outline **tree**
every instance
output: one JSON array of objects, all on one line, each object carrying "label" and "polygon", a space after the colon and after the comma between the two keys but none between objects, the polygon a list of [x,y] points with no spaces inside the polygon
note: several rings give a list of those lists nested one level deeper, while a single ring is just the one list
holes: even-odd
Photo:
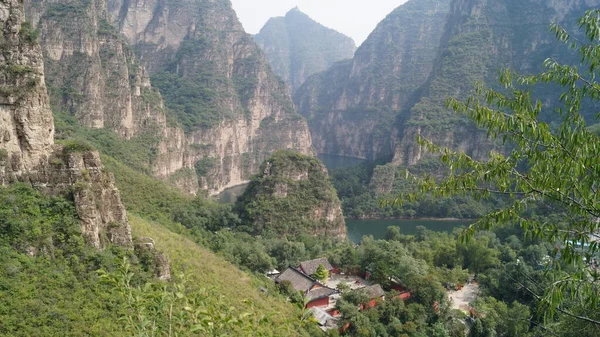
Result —
[{"label": "tree", "polygon": [[[600,216],[600,140],[597,134],[589,130],[580,110],[583,105],[597,104],[600,99],[600,85],[596,79],[600,68],[600,10],[590,10],[578,22],[585,35],[585,39],[574,38],[556,23],[551,27],[557,39],[578,50],[582,61],[580,66],[564,65],[553,59],[545,60],[545,71],[536,75],[522,76],[508,70],[502,73],[500,81],[504,88],[502,92],[489,89],[480,84],[476,85],[475,95],[462,102],[452,98],[448,99],[448,106],[472,119],[476,125],[486,130],[489,137],[500,139],[507,145],[500,151],[492,151],[487,160],[475,160],[463,152],[442,148],[423,138],[419,139],[420,144],[433,153],[437,153],[450,170],[449,177],[439,182],[433,176],[415,178],[419,186],[419,193],[399,196],[395,202],[414,201],[421,195],[429,193],[438,196],[471,194],[480,199],[503,194],[511,199],[507,206],[484,216],[465,231],[463,236],[467,241],[477,231],[491,228],[498,224],[513,223],[520,225],[527,235],[547,242],[560,250],[560,259],[549,265],[551,282],[549,287],[527,288],[543,307],[544,316],[551,317],[556,311],[591,324],[600,325],[600,321],[594,316],[600,304],[597,287],[600,274],[589,266],[592,257],[599,253],[600,247],[595,241],[600,238],[597,220]],[[563,88],[558,111],[559,121],[554,125],[541,121],[540,114],[552,108],[532,98],[531,89],[540,84],[549,84]],[[532,216],[527,210],[540,207],[548,213],[560,214],[564,221],[548,221],[546,217]],[[588,309],[579,314],[569,311],[569,305],[583,306]]]},{"label": "tree", "polygon": [[329,277],[329,271],[325,268],[323,264],[319,264],[319,265],[317,269],[314,274],[310,275],[317,280],[322,281],[326,281]]}]

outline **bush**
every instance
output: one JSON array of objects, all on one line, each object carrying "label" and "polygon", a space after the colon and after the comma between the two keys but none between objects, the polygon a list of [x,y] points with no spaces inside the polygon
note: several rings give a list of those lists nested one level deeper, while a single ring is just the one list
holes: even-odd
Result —
[{"label": "bush", "polygon": [[84,141],[77,139],[71,139],[73,140],[69,140],[62,142],[64,146],[63,149],[63,154],[66,156],[72,153],[85,152],[92,151],[93,147],[88,143]]}]

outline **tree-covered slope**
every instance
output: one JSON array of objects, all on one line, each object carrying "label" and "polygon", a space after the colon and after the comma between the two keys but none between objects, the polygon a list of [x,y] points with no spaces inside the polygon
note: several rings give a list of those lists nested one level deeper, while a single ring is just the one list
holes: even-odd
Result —
[{"label": "tree-covered slope", "polygon": [[239,210],[243,225],[248,226],[248,230],[256,234],[267,233],[273,233],[277,236],[291,236],[309,234],[330,237],[345,238],[346,229],[340,203],[335,190],[332,186],[325,166],[317,159],[291,151],[277,151],[262,164],[261,173],[255,176],[244,193],[239,199],[236,206]]},{"label": "tree-covered slope", "polygon": [[288,12],[284,17],[271,18],[254,38],[265,54],[274,72],[290,85],[293,93],[302,85],[309,76],[323,71],[330,67],[334,62],[352,58],[356,47],[352,39],[336,31],[323,26],[302,12],[296,7]]}]

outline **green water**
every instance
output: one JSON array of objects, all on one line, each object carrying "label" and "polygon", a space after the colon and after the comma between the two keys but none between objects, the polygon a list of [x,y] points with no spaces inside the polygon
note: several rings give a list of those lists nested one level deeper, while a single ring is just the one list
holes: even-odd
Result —
[{"label": "green water", "polygon": [[399,226],[401,234],[414,235],[416,232],[416,226],[423,226],[430,230],[442,232],[443,231],[452,232],[454,228],[467,225],[473,222],[469,220],[355,220],[347,219],[346,222],[348,238],[354,242],[359,243],[362,237],[366,235],[371,235],[376,239],[384,239],[388,226]]},{"label": "green water", "polygon": [[342,156],[326,154],[320,154],[316,157],[326,166],[328,170],[330,170],[338,168],[356,166],[366,161],[359,158]]},{"label": "green water", "polygon": [[243,184],[245,185],[240,185],[229,188],[225,190],[216,197],[217,201],[220,203],[235,203],[238,197],[242,195],[248,185],[249,184]]}]

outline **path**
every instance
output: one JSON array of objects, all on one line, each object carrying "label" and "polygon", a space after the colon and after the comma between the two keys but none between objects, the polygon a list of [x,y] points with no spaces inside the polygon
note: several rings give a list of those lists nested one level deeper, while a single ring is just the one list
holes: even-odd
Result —
[{"label": "path", "polygon": [[468,284],[465,284],[461,290],[455,291],[448,291],[447,294],[451,304],[451,308],[460,310],[466,313],[470,312],[469,311],[469,303],[473,301],[478,297],[479,291],[479,285],[476,283],[472,283]]}]

